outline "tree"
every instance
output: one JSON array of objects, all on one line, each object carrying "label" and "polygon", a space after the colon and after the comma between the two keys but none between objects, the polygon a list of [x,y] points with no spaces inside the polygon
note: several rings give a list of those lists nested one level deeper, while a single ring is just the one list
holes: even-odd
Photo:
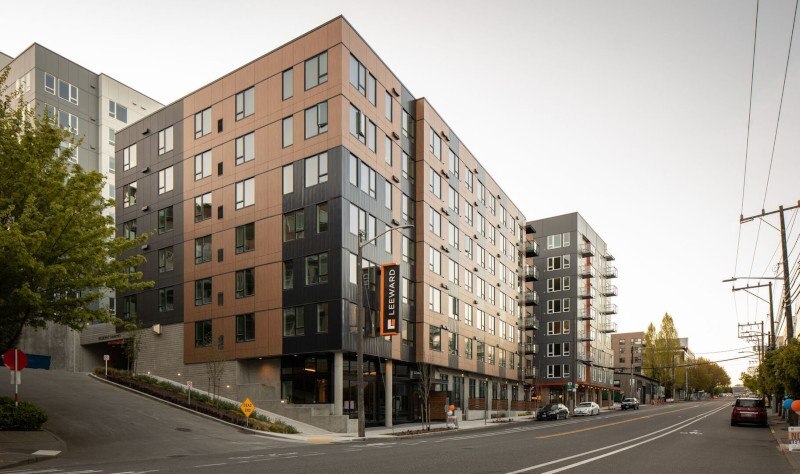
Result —
[{"label": "tree", "polygon": [[643,369],[646,376],[657,380],[661,380],[661,367],[657,365],[656,356],[656,329],[653,323],[650,323],[645,334],[644,342]]},{"label": "tree", "polygon": [[669,396],[675,397],[676,380],[682,380],[684,376],[684,369],[680,367],[683,355],[677,331],[673,319],[669,314],[665,312],[657,333],[654,324],[650,324],[645,335],[645,344],[643,362],[643,368],[645,375],[660,381],[666,385]]},{"label": "tree", "polygon": [[432,390],[433,380],[435,373],[433,366],[427,363],[418,362],[417,366],[420,373],[421,374],[419,392],[422,404],[422,423],[423,429],[430,430],[430,394]]},{"label": "tree", "polygon": [[690,365],[688,374],[689,378],[689,383],[694,389],[717,395],[722,392],[724,388],[730,385],[730,378],[725,370],[716,363],[704,358],[697,358],[692,365]]},{"label": "tree", "polygon": [[9,71],[7,67],[0,75],[0,170],[0,250],[0,348],[0,352],[16,345],[25,326],[40,328],[52,322],[79,330],[90,322],[120,322],[106,309],[92,304],[103,296],[105,288],[121,291],[142,289],[151,285],[140,281],[142,273],[125,271],[145,261],[142,256],[116,257],[145,242],[146,234],[131,240],[116,238],[113,218],[103,215],[103,210],[114,205],[114,201],[103,197],[104,176],[96,171],[87,172],[71,161],[78,143],[70,132],[58,127],[49,116],[38,117],[21,100],[21,95],[5,86]]},{"label": "tree", "polygon": [[136,321],[127,323],[124,324],[124,328],[127,332],[127,334],[124,338],[124,344],[123,349],[128,361],[128,370],[137,373],[137,366],[139,354],[143,345],[141,326],[140,322],[137,319]]},{"label": "tree", "polygon": [[226,364],[223,348],[224,341],[223,336],[219,336],[218,343],[216,346],[212,345],[207,354],[205,363],[208,380],[209,394],[211,395],[214,405],[218,404],[219,388],[221,384],[221,380],[225,372]]}]

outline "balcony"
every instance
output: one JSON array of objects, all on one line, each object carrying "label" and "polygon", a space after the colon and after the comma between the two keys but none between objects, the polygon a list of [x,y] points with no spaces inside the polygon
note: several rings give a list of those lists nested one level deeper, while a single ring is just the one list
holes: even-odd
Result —
[{"label": "balcony", "polygon": [[525,281],[539,281],[539,272],[537,267],[533,265],[526,265],[524,273]]},{"label": "balcony", "polygon": [[526,257],[537,256],[539,255],[539,248],[538,243],[534,240],[526,240],[524,245]]},{"label": "balcony", "polygon": [[525,379],[535,379],[537,376],[537,372],[536,367],[526,367],[524,370],[524,375]]},{"label": "balcony", "polygon": [[535,290],[526,290],[524,298],[524,302],[526,306],[532,305],[534,306],[538,306],[540,301],[538,294]]},{"label": "balcony", "polygon": [[582,299],[592,299],[596,297],[596,292],[594,288],[590,286],[580,286],[578,289],[578,297]]},{"label": "balcony", "polygon": [[534,355],[538,353],[538,344],[532,343],[525,343],[524,346],[524,354],[529,355]]},{"label": "balcony", "polygon": [[525,233],[527,234],[531,234],[536,233],[536,231],[532,223],[533,222],[527,222],[525,225]]},{"label": "balcony", "polygon": [[601,310],[600,312],[607,315],[610,314],[617,314],[617,305],[615,304],[606,304]]},{"label": "balcony", "polygon": [[580,266],[579,271],[579,276],[582,278],[591,278],[595,276],[595,271],[594,267],[590,264],[585,264]]},{"label": "balcony", "polygon": [[595,340],[594,332],[590,331],[586,332],[587,331],[579,331],[577,335],[577,338],[579,342],[590,342]]},{"label": "balcony", "polygon": [[604,296],[617,296],[618,294],[618,290],[617,286],[613,285],[604,285],[600,293]]},{"label": "balcony", "polygon": [[595,320],[597,315],[594,307],[581,306],[578,309],[577,315],[578,319],[583,320]]},{"label": "balcony", "polygon": [[576,359],[581,362],[587,363],[591,363],[592,361],[591,355],[589,350],[588,352],[585,348],[581,348],[577,351],[576,355]]},{"label": "balcony", "polygon": [[604,257],[607,261],[611,261],[615,260],[615,258],[611,252],[607,249],[605,254]]},{"label": "balcony", "polygon": [[595,248],[591,243],[585,242],[579,246],[579,251],[581,256],[584,257],[591,257],[595,255]]},{"label": "balcony", "polygon": [[600,327],[600,331],[604,333],[613,333],[617,332],[617,323],[615,322],[606,322]]},{"label": "balcony", "polygon": [[529,312],[524,321],[524,330],[538,330],[539,328],[539,320],[532,314],[530,313]]},{"label": "balcony", "polygon": [[607,278],[617,278],[618,274],[617,268],[612,266],[609,266],[604,270],[603,275]]}]

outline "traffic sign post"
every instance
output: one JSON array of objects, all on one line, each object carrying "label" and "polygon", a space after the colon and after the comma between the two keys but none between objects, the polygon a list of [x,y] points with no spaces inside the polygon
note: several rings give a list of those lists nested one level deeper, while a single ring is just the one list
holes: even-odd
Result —
[{"label": "traffic sign post", "polygon": [[240,407],[241,411],[243,412],[246,417],[246,427],[249,427],[249,418],[252,413],[255,409],[254,405],[249,398],[246,398]]},{"label": "traffic sign post", "polygon": [[107,354],[103,356],[103,357],[105,365],[105,375],[106,379],[108,375],[108,361],[110,360],[110,356]]},{"label": "traffic sign post", "polygon": [[191,403],[191,393],[193,385],[193,382],[191,381],[187,381],[188,401],[189,406]]},{"label": "traffic sign post", "polygon": [[28,360],[26,354],[22,351],[18,349],[8,349],[3,355],[4,364],[11,370],[12,376],[12,382],[15,387],[15,407],[18,407],[19,396],[18,395],[18,387],[21,382],[21,372],[27,365]]}]

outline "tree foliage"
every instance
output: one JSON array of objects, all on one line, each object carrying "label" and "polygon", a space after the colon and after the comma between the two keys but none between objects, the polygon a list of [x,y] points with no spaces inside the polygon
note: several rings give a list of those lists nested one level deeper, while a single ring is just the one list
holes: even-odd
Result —
[{"label": "tree foliage", "polygon": [[742,374],[742,379],[746,387],[765,395],[788,395],[794,398],[800,397],[800,342],[796,339],[791,339],[787,344],[774,350],[767,351],[763,360],[760,364],[755,375]]},{"label": "tree foliage", "polygon": [[678,335],[673,319],[669,314],[665,312],[657,333],[654,324],[650,324],[645,335],[645,344],[643,360],[643,369],[646,375],[660,381],[666,385],[669,394],[673,396],[677,380],[684,380],[683,354]]},{"label": "tree foliage", "polygon": [[131,241],[115,237],[114,219],[103,215],[103,210],[114,205],[113,200],[103,198],[104,176],[96,171],[87,172],[71,161],[78,144],[70,132],[57,126],[49,116],[39,117],[22,102],[21,95],[5,86],[9,72],[7,68],[0,75],[0,170],[0,250],[0,352],[16,344],[25,326],[40,328],[52,322],[78,329],[93,321],[119,322],[105,309],[93,304],[104,294],[104,289],[135,290],[147,287],[141,280],[141,273],[124,271],[144,261],[142,256],[133,256],[118,261],[116,256],[144,242],[146,235]]},{"label": "tree foliage", "polygon": [[716,363],[704,358],[697,358],[693,363],[688,366],[688,375],[689,385],[696,390],[701,390],[707,393],[718,394],[731,383],[730,377],[724,369]]}]

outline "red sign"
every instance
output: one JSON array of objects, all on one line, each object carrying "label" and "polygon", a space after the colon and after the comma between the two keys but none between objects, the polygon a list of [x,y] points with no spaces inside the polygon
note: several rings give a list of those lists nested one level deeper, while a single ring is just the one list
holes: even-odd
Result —
[{"label": "red sign", "polygon": [[26,354],[22,351],[18,349],[9,349],[4,353],[3,357],[3,361],[6,367],[13,371],[20,371],[24,369],[27,365],[28,360]]}]

